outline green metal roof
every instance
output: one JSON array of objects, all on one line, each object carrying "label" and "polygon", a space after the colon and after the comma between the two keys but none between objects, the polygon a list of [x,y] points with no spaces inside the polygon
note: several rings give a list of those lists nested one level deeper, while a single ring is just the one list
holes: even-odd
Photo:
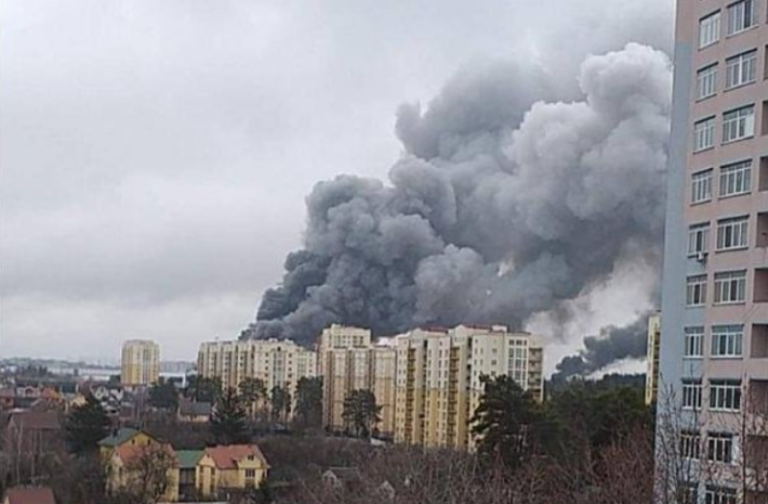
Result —
[{"label": "green metal roof", "polygon": [[195,468],[202,457],[204,453],[204,450],[178,450],[175,452],[178,463],[178,468],[183,469]]},{"label": "green metal roof", "polygon": [[110,447],[114,447],[119,445],[127,441],[140,432],[136,429],[130,428],[121,428],[116,432],[98,442],[100,446]]}]

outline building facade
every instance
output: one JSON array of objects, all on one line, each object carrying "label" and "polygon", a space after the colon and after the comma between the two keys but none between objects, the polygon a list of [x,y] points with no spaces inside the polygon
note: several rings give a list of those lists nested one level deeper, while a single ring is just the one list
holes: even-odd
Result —
[{"label": "building facade", "polygon": [[121,384],[128,387],[147,386],[154,384],[158,381],[159,371],[159,347],[155,342],[148,340],[130,340],[125,342],[122,349],[121,364]]},{"label": "building facade", "polygon": [[[710,503],[766,502],[765,488],[760,488],[755,464],[768,459],[768,299],[768,2],[756,0],[677,0],[674,88],[668,183],[660,360],[657,447],[672,445],[683,462],[667,460],[661,448],[657,452],[657,483],[660,499],[682,488],[697,501]],[[670,470],[670,465],[686,468],[684,472]]]},{"label": "building facade", "polygon": [[527,333],[510,333],[505,326],[478,327],[462,325],[449,330],[440,328],[414,330],[397,338],[397,347],[395,405],[395,441],[428,447],[448,447],[456,449],[473,449],[474,443],[470,423],[473,413],[479,404],[484,388],[481,378],[509,375],[525,390],[530,391],[540,402],[543,398],[543,349],[538,338]]},{"label": "building facade", "polygon": [[374,428],[381,437],[391,437],[394,432],[394,389],[396,353],[394,348],[373,344],[370,330],[334,324],[322,332],[318,346],[318,368],[323,370],[323,425],[327,430],[339,432],[344,431],[346,427],[343,415],[345,398],[354,390],[369,390],[374,394],[377,405],[381,407],[379,415],[381,420]]},{"label": "building facade", "polygon": [[646,377],[645,400],[646,405],[650,405],[656,402],[658,393],[659,371],[660,348],[661,328],[661,318],[659,313],[655,313],[649,317],[648,321],[647,340],[647,364]]},{"label": "building facade", "polygon": [[224,388],[237,388],[245,378],[261,379],[268,393],[275,387],[287,388],[295,401],[295,393],[298,382],[302,377],[316,377],[316,353],[288,340],[268,339],[270,340],[238,340],[205,342],[200,345],[198,355],[198,375],[207,378],[219,378]]}]

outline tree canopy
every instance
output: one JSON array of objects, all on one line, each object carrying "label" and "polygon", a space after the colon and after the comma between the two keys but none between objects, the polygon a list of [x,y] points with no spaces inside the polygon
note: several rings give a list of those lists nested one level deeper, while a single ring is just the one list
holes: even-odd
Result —
[{"label": "tree canopy", "polygon": [[376,425],[381,421],[380,414],[382,407],[377,405],[375,396],[372,391],[365,389],[359,389],[351,391],[344,400],[342,417],[345,423],[345,428],[351,433],[358,437],[367,437],[371,435]]},{"label": "tree canopy", "polygon": [[65,424],[67,442],[70,450],[76,454],[83,454],[95,451],[98,447],[98,442],[108,436],[111,423],[106,412],[98,400],[92,395],[88,395],[84,404],[74,407]]},{"label": "tree canopy", "polygon": [[225,445],[247,443],[250,439],[247,423],[247,414],[240,398],[235,389],[229,388],[221,396],[215,404],[210,423],[210,431],[216,443]]}]

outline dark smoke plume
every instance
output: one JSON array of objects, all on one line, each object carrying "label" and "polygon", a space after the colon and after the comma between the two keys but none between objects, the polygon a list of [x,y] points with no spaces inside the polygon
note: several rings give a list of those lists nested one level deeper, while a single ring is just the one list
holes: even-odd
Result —
[{"label": "dark smoke plume", "polygon": [[406,152],[390,170],[389,183],[346,175],[318,184],[307,198],[308,221],[303,250],[288,255],[282,284],[265,292],[255,323],[243,332],[242,338],[289,337],[311,345],[324,326],[336,322],[369,327],[378,335],[391,335],[423,324],[504,323],[519,329],[532,314],[549,311],[611,274],[619,259],[658,260],[662,232],[671,87],[670,61],[663,52],[632,43],[621,51],[585,59],[579,80],[584,101],[565,103],[555,101],[540,71],[504,66],[458,76],[423,110],[417,105],[403,105],[397,112],[396,132]]},{"label": "dark smoke plume", "polygon": [[576,355],[567,356],[558,363],[553,379],[567,379],[574,376],[585,377],[601,369],[614,362],[627,358],[637,358],[644,357],[647,352],[647,326],[649,313],[645,313],[631,324],[622,327],[610,326],[603,328],[599,337],[589,336],[584,338],[584,349]]}]

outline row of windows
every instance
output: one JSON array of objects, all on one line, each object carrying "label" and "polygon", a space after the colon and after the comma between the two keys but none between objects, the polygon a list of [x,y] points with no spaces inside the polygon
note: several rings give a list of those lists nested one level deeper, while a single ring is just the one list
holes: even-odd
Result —
[{"label": "row of windows", "polygon": [[[714,305],[741,303],[745,302],[746,296],[746,282],[747,270],[738,270],[715,273],[714,278]],[[691,307],[702,306],[707,303],[707,274],[700,275],[687,276],[686,294],[686,306]]]},{"label": "row of windows", "polygon": [[[755,83],[757,79],[757,61],[758,53],[757,49],[753,49],[730,57],[725,60],[725,84],[724,89],[729,90],[749,84]],[[696,74],[696,96],[697,100],[702,100],[714,96],[718,92],[719,70],[719,64],[715,63],[699,69]]]},{"label": "row of windows", "polygon": [[[717,221],[715,250],[721,252],[743,249],[749,247],[749,216],[741,216],[722,219]],[[710,231],[710,223],[698,223],[689,227],[688,242],[688,256],[693,257],[709,251]]]},{"label": "row of windows", "polygon": [[[744,325],[716,325],[711,327],[710,356],[720,358],[737,358],[742,356],[743,350]],[[683,356],[686,358],[703,358],[705,345],[705,331],[703,326],[696,326],[692,327],[686,327],[684,331],[684,351]]]},{"label": "row of windows", "polygon": [[[718,194],[720,198],[736,196],[750,193],[752,189],[753,163],[751,159],[749,159],[721,166],[719,174]],[[693,173],[691,181],[691,202],[695,204],[707,202],[711,200],[713,196],[713,185],[714,169],[711,168]]]},{"label": "row of windows", "polygon": [[[727,487],[711,484],[707,484],[705,490],[705,504],[738,504],[738,493],[736,489],[731,487]],[[698,490],[698,482],[680,482],[681,498],[678,502],[695,503],[699,503]]]},{"label": "row of windows", "polygon": [[[755,4],[755,0],[740,0],[728,6],[726,10],[726,36],[730,36],[735,35],[757,25],[758,21],[757,10]],[[722,27],[722,20],[723,14],[720,9],[700,19],[699,24],[699,48],[705,48],[719,41],[721,37]]]},{"label": "row of windows", "polygon": [[[754,104],[748,105],[724,112],[722,118],[722,128],[721,143],[725,144],[749,138],[754,136],[755,128],[755,108]],[[693,140],[694,144],[693,149],[695,153],[715,147],[715,133],[716,117],[712,116],[696,121],[693,128],[694,136]]]},{"label": "row of windows", "polygon": [[[705,456],[707,460],[714,462],[730,463],[735,460],[735,451],[736,447],[735,438],[733,434],[721,432],[708,432],[706,438]],[[680,435],[680,455],[686,459],[700,460],[702,457],[701,448],[702,450],[701,436],[699,432],[694,430],[683,430]]]},{"label": "row of windows", "polygon": [[[735,412],[739,412],[741,408],[741,399],[742,393],[740,380],[727,380],[713,379],[709,381],[709,409],[712,411]],[[682,405],[683,409],[694,410],[698,411],[702,409],[703,386],[701,380],[691,379],[685,379],[682,383]]]}]

